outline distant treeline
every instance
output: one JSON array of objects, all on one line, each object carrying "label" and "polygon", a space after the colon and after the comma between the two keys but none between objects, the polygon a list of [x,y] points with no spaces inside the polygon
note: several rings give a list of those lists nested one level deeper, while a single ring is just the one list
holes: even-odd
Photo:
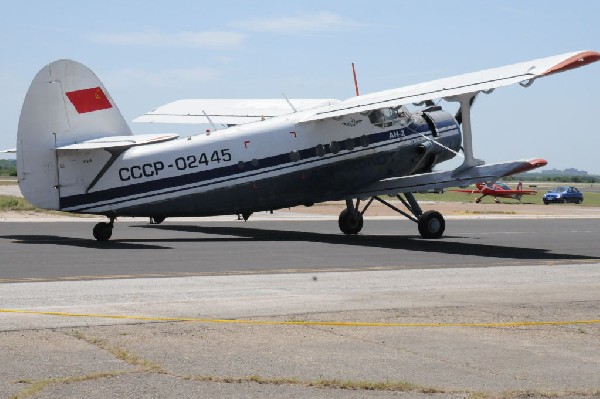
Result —
[{"label": "distant treeline", "polygon": [[552,175],[536,173],[524,173],[526,174],[521,174],[510,176],[503,178],[504,181],[522,181],[551,182],[574,183],[596,183],[600,182],[600,176],[594,175],[576,175],[572,176],[564,175]]},{"label": "distant treeline", "polygon": [[0,176],[17,176],[16,161],[17,160],[0,160]]}]

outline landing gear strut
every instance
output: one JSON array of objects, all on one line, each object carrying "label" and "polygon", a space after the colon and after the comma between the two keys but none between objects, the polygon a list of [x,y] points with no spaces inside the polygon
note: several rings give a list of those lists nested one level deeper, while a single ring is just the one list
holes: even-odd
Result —
[{"label": "landing gear strut", "polygon": [[93,229],[93,234],[94,238],[98,241],[105,241],[109,240],[112,235],[112,231],[114,224],[115,217],[110,217],[110,222],[103,222],[97,223]]},{"label": "landing gear strut", "polygon": [[363,215],[374,200],[378,201],[404,216],[417,224],[420,235],[424,238],[431,239],[436,239],[441,237],[445,230],[445,221],[443,217],[439,212],[430,210],[423,213],[412,193],[404,193],[404,199],[399,193],[397,197],[411,214],[405,212],[393,205],[377,196],[371,198],[360,212],[359,207],[361,199],[356,199],[356,206],[351,198],[346,200],[347,208],[340,213],[339,220],[339,226],[341,231],[345,234],[357,234],[363,228]]}]

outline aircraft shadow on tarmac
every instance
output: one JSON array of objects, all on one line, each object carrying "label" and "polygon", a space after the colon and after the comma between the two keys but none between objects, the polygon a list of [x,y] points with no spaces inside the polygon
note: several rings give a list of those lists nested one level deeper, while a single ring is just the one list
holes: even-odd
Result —
[{"label": "aircraft shadow on tarmac", "polygon": [[294,241],[323,243],[337,245],[347,245],[424,252],[435,252],[454,255],[468,255],[484,257],[525,260],[595,260],[600,258],[598,257],[575,254],[554,253],[546,249],[517,247],[488,244],[468,243],[448,240],[459,237],[446,236],[442,240],[425,240],[416,235],[412,236],[392,235],[357,235],[351,236],[340,234],[266,229],[242,227],[178,225],[141,225],[135,227],[158,229],[168,231],[180,231],[210,235],[220,235],[226,237],[200,237],[196,239],[182,239],[198,242],[228,241],[233,242],[247,241],[272,242],[290,242]]},{"label": "aircraft shadow on tarmac", "polygon": [[541,248],[529,248],[489,244],[471,243],[455,241],[462,238],[447,235],[443,240],[424,240],[418,236],[388,235],[361,235],[349,236],[338,233],[326,233],[265,229],[250,227],[212,226],[185,225],[133,225],[132,227],[191,233],[198,233],[199,237],[138,238],[113,240],[102,242],[88,239],[47,235],[5,235],[0,238],[12,240],[16,243],[41,245],[45,244],[96,249],[125,249],[129,250],[148,249],[174,249],[166,243],[189,242],[199,243],[222,242],[311,242],[338,245],[346,245],[407,251],[437,253],[452,255],[467,255],[488,258],[528,260],[598,260],[600,257],[563,253],[557,253]]},{"label": "aircraft shadow on tarmac", "polygon": [[11,240],[15,243],[22,244],[28,244],[64,246],[99,249],[166,249],[168,248],[160,245],[155,245],[133,242],[126,240],[116,240],[103,242],[99,242],[95,240],[79,238],[45,235],[7,235],[3,236],[0,236],[0,239],[4,239]]}]

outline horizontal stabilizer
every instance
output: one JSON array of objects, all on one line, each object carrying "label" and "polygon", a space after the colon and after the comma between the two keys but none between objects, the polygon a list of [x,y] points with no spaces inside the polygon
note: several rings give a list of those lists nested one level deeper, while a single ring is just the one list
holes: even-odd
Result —
[{"label": "horizontal stabilizer", "polygon": [[104,149],[129,147],[153,144],[161,142],[173,140],[179,137],[177,134],[146,134],[144,135],[109,136],[62,146],[55,148],[58,150],[83,150]]},{"label": "horizontal stabilizer", "polygon": [[215,124],[235,125],[262,120],[295,112],[339,103],[339,100],[329,99],[208,99],[185,99],[172,102],[159,107],[135,119],[134,122],[164,123]]},{"label": "horizontal stabilizer", "polygon": [[348,196],[354,198],[367,198],[382,195],[395,195],[399,193],[414,192],[473,184],[479,182],[495,181],[505,176],[528,171],[540,167],[544,166],[548,163],[542,159],[532,159],[506,162],[472,167],[459,172],[453,171],[435,172],[402,177],[386,179],[367,186]]}]

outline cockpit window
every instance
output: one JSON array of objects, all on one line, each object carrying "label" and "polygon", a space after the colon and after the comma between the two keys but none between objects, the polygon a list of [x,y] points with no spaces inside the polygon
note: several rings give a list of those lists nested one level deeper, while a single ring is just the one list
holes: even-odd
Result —
[{"label": "cockpit window", "polygon": [[410,114],[403,106],[398,108],[383,108],[374,110],[369,113],[369,119],[372,124],[378,127],[387,127],[391,126],[395,124],[407,124],[410,118]]}]

